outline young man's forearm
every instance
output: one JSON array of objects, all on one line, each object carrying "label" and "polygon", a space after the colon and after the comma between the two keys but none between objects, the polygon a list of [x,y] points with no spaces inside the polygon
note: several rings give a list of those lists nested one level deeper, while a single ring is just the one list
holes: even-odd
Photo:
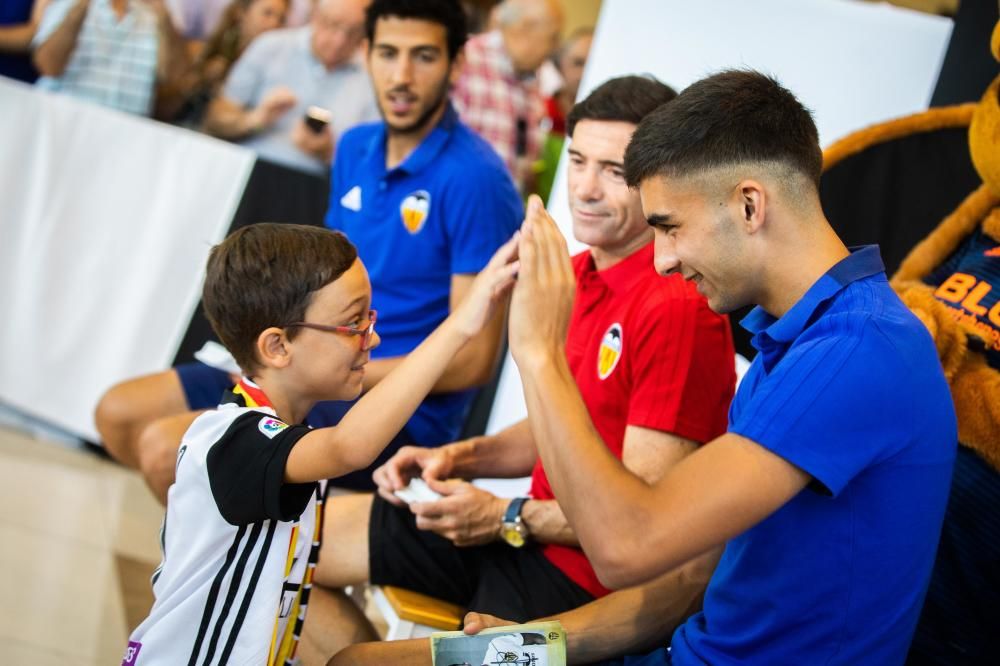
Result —
[{"label": "young man's forearm", "polygon": [[567,634],[567,655],[569,664],[584,664],[629,654],[641,653],[669,645],[672,634],[685,620],[700,609],[704,591],[721,554],[721,550],[714,550],[643,585],[622,590],[554,618],[560,621]]}]

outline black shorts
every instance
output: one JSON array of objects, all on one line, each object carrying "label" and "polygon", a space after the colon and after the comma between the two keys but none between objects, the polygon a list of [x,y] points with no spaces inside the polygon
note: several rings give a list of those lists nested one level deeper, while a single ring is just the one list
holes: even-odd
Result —
[{"label": "black shorts", "polygon": [[376,495],[372,506],[369,531],[369,552],[370,580],[372,584],[398,586],[451,602],[471,611],[483,612],[517,622],[525,622],[572,609],[592,601],[594,597],[570,579],[544,556],[539,548],[530,544],[522,548],[514,548],[500,541],[488,545],[460,548],[435,533],[417,529],[414,515],[405,507],[396,507]]}]

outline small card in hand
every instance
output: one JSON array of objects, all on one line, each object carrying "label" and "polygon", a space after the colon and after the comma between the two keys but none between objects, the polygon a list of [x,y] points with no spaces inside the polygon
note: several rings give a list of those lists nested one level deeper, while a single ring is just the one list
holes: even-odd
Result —
[{"label": "small card in hand", "polygon": [[539,622],[486,629],[475,635],[465,635],[462,631],[433,633],[431,638],[433,666],[566,666],[566,652],[565,633],[559,622]]},{"label": "small card in hand", "polygon": [[405,488],[395,491],[394,494],[408,504],[416,502],[431,502],[441,498],[440,494],[430,488],[424,480],[419,478],[415,478],[410,481],[409,485]]}]

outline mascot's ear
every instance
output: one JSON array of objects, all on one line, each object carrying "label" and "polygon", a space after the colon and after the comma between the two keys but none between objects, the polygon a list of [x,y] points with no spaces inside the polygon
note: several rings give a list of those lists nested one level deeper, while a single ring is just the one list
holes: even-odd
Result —
[{"label": "mascot's ear", "polygon": [[[970,152],[974,166],[985,184],[995,195],[1000,196],[1000,75],[991,84],[976,107],[969,129]],[[1000,60],[1000,21],[992,33],[991,48],[994,57]]]}]

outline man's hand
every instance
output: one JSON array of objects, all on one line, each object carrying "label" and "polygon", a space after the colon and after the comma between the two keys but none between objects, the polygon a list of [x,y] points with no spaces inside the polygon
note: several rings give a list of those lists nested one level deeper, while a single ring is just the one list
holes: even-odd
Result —
[{"label": "man's hand", "polygon": [[314,131],[307,125],[303,119],[299,119],[292,128],[291,137],[292,142],[299,150],[308,155],[322,161],[326,164],[331,164],[334,151],[334,137],[330,126],[326,125],[319,131]]},{"label": "man's hand", "polygon": [[475,612],[470,612],[465,615],[463,631],[467,635],[473,635],[477,634],[485,629],[496,627],[516,625],[515,622],[499,618],[488,614]]},{"label": "man's hand", "polygon": [[510,349],[515,360],[523,373],[526,364],[559,357],[563,353],[575,292],[575,280],[565,239],[552,219],[545,210],[539,197],[533,194],[529,199],[527,216],[522,227],[519,246],[520,267],[511,302],[509,329]]},{"label": "man's hand", "polygon": [[250,126],[257,131],[271,126],[296,104],[297,99],[294,93],[286,87],[281,86],[271,90],[264,96],[259,105],[250,112]]},{"label": "man's hand", "polygon": [[387,501],[397,506],[406,506],[405,502],[395,496],[394,491],[405,488],[414,477],[422,477],[426,481],[443,480],[451,476],[454,462],[451,449],[447,446],[432,449],[414,446],[404,446],[373,473],[373,479],[377,487],[378,494]]},{"label": "man's hand", "polygon": [[495,496],[467,482],[459,480],[438,481],[429,479],[428,485],[444,497],[433,502],[411,503],[410,510],[416,515],[416,524],[419,529],[435,532],[460,547],[479,545],[492,542],[498,538],[502,518],[510,501]]}]

